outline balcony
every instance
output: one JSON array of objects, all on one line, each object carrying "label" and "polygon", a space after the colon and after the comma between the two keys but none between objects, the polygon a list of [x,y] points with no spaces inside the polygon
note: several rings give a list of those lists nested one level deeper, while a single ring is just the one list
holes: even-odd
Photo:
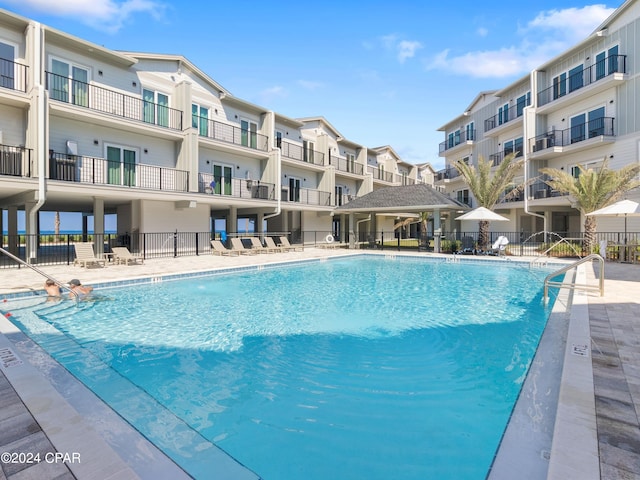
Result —
[{"label": "balcony", "polygon": [[395,174],[394,177],[394,183],[401,185],[414,185],[416,184],[416,180],[407,176],[408,175]]},{"label": "balcony", "polygon": [[[514,152],[504,151],[500,151],[489,156],[489,161],[491,162],[491,166],[493,167],[497,167],[501,164],[504,159],[506,155],[512,154]],[[524,152],[520,151],[519,150],[515,157],[516,158],[522,157]]]},{"label": "balcony", "polygon": [[309,163],[318,166],[324,166],[324,153],[318,151],[306,149],[299,145],[284,141],[280,141],[277,145],[281,150],[282,157],[300,162]]},{"label": "balcony", "polygon": [[485,133],[490,132],[490,136],[498,135],[503,129],[498,127],[515,125],[512,120],[521,119],[523,115],[523,108],[529,105],[528,103],[510,107],[506,112],[501,112],[489,118],[484,121],[484,129]]},{"label": "balcony", "polygon": [[335,199],[334,200],[333,206],[340,206],[345,205],[357,198],[357,195],[345,194],[334,195]]},{"label": "balcony", "polygon": [[391,172],[386,172],[378,167],[368,166],[367,168],[367,172],[372,175],[374,180],[378,180],[390,183],[393,183],[394,179],[394,174]]},{"label": "balcony", "polygon": [[281,191],[281,202],[298,203],[309,205],[322,206],[331,206],[331,193],[314,189],[302,188],[291,188],[287,186],[282,186]]},{"label": "balcony", "polygon": [[576,125],[564,130],[553,131],[540,135],[528,140],[529,148],[532,153],[532,157],[538,159],[546,158],[555,154],[562,153],[590,148],[593,144],[597,144],[613,140],[615,136],[614,127],[614,118],[610,117],[601,117],[582,124]]},{"label": "balcony", "polygon": [[30,177],[32,169],[32,150],[24,147],[20,147],[4,145],[0,145],[0,175],[4,175],[22,177]]},{"label": "balcony", "polygon": [[188,172],[178,169],[135,163],[112,161],[102,158],[70,155],[51,151],[49,161],[49,178],[53,180],[66,181],[87,184],[98,184],[161,191],[188,192]]},{"label": "balcony", "polygon": [[199,192],[215,196],[262,200],[275,200],[275,185],[270,183],[263,182],[255,180],[249,180],[235,177],[215,176],[209,173],[199,173],[198,184],[199,182]]},{"label": "balcony", "polygon": [[128,95],[94,85],[82,82],[48,72],[46,72],[46,88],[49,92],[50,99],[61,102],[126,119],[178,131],[182,131],[182,111],[171,108],[166,105],[154,103],[135,96]]},{"label": "balcony", "polygon": [[333,165],[338,171],[342,172],[351,173],[357,175],[364,175],[364,166],[361,164],[349,159],[336,156],[329,154],[329,165]]},{"label": "balcony", "polygon": [[263,152],[269,151],[269,138],[265,136],[240,127],[208,119],[203,117],[199,117],[199,136],[209,138],[231,144]]},{"label": "balcony", "polygon": [[26,93],[27,89],[27,78],[28,66],[17,63],[11,60],[0,58],[0,87],[21,92]]},{"label": "balcony", "polygon": [[447,167],[447,168],[440,170],[435,173],[435,182],[442,181],[448,181],[457,177],[460,175],[457,169],[453,167]]},{"label": "balcony", "polygon": [[471,130],[467,132],[463,130],[452,136],[445,141],[439,144],[439,154],[441,155],[445,152],[454,148],[460,145],[467,144],[474,141],[476,136],[475,130]]},{"label": "balcony", "polygon": [[[575,92],[579,92],[582,88],[590,86],[588,94],[593,96],[599,89],[595,86],[600,85],[602,89],[610,87],[612,82],[619,82],[623,81],[623,75],[626,74],[626,55],[612,55],[584,69],[580,72],[569,76],[565,79],[541,91],[537,94],[539,108],[552,103],[559,103],[564,97],[571,96]],[[545,111],[551,109],[542,109]]]},{"label": "balcony", "polygon": [[543,178],[529,185],[528,190],[528,198],[535,200],[553,197],[566,196],[569,194],[561,193],[552,189],[544,180],[550,178],[543,175]]}]

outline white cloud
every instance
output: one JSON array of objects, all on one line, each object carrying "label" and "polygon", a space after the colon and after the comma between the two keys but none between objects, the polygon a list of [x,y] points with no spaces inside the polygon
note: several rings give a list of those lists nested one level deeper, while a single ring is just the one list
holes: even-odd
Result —
[{"label": "white cloud", "polygon": [[380,37],[379,39],[384,49],[395,54],[399,63],[404,63],[409,58],[413,58],[418,50],[424,47],[419,41],[401,40],[395,33]]},{"label": "white cloud", "polygon": [[580,8],[570,8],[562,10],[553,10],[541,12],[531,22],[514,33],[520,36],[520,42],[493,50],[475,51],[451,55],[451,48],[440,52],[425,63],[427,69],[436,69],[479,78],[501,78],[524,74],[587,37],[615,10],[602,5],[593,5]]},{"label": "white cloud", "polygon": [[324,85],[324,84],[320,82],[311,81],[305,80],[300,80],[299,79],[298,84],[304,88],[311,91],[319,89],[325,86]]},{"label": "white cloud", "polygon": [[488,35],[489,31],[488,29],[483,27],[479,27],[476,32],[481,37],[485,37]]},{"label": "white cloud", "polygon": [[111,33],[117,33],[133,15],[139,13],[147,13],[157,20],[163,17],[166,6],[153,0],[125,0],[119,2],[115,0],[68,0],[52,2],[51,0],[7,0],[7,2],[28,10],[40,11],[49,15],[64,17],[75,18],[94,28]]}]

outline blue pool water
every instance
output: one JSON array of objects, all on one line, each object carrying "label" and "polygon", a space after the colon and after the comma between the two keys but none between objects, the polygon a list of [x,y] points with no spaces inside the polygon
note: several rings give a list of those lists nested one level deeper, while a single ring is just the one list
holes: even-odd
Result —
[{"label": "blue pool water", "polygon": [[[209,478],[206,454],[193,447],[193,438],[209,440],[266,480],[309,479],[485,479],[551,308],[542,304],[542,282],[547,272],[494,262],[490,266],[462,263],[451,264],[415,259],[366,257],[334,260],[103,290],[113,301],[100,301],[79,306],[42,304],[28,311],[14,308],[12,319],[59,361],[196,478]],[[185,443],[185,429],[193,435]]]}]

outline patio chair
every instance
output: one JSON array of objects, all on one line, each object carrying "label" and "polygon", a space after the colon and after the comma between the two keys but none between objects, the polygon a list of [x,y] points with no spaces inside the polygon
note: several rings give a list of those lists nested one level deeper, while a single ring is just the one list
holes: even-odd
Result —
[{"label": "patio chair", "polygon": [[76,257],[73,262],[74,266],[78,264],[83,267],[88,267],[89,265],[100,266],[104,267],[106,264],[106,260],[103,258],[96,257],[93,248],[93,243],[89,242],[84,242],[80,243],[74,243],[75,255]]},{"label": "patio chair", "polygon": [[132,264],[140,264],[144,263],[144,258],[139,255],[135,255],[130,252],[127,247],[112,247],[112,251],[114,255],[114,260],[116,264],[123,264],[127,265]]},{"label": "patio chair", "polygon": [[509,243],[508,237],[503,236],[499,236],[496,240],[492,246],[492,249],[487,253],[490,255],[504,256],[506,252],[506,247]]},{"label": "patio chair", "polygon": [[475,244],[475,240],[470,236],[463,236],[461,242],[461,248],[463,248],[455,253],[459,254],[476,254]]},{"label": "patio chair", "polygon": [[225,255],[232,256],[239,255],[239,252],[232,250],[226,248],[223,243],[219,240],[211,240],[212,251],[210,252],[214,255],[224,256]]},{"label": "patio chair", "polygon": [[289,251],[303,251],[304,249],[304,245],[300,244],[296,244],[294,245],[290,244],[288,238],[284,236],[280,236],[280,245],[284,247]]},{"label": "patio chair", "polygon": [[283,252],[287,251],[286,247],[276,245],[272,237],[265,237],[265,244],[266,248],[267,248],[274,252]]},{"label": "patio chair", "polygon": [[262,245],[259,238],[255,237],[250,237],[251,246],[251,250],[254,250],[259,253],[271,253],[271,249],[266,247]]},{"label": "patio chair", "polygon": [[253,249],[249,249],[245,248],[243,244],[241,239],[237,237],[235,237],[230,239],[232,247],[232,250],[237,252],[242,255],[253,255],[258,253],[257,251]]}]

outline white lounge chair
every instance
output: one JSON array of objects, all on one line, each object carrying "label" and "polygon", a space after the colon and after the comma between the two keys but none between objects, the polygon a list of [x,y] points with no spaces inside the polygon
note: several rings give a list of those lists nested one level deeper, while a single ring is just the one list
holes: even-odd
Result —
[{"label": "white lounge chair", "polygon": [[232,250],[237,252],[240,254],[249,255],[253,255],[258,253],[256,250],[250,249],[245,248],[243,244],[241,239],[237,237],[235,237],[230,239],[232,247]]},{"label": "white lounge chair", "polygon": [[271,253],[271,250],[262,245],[259,238],[255,237],[250,237],[251,245],[251,250],[254,250],[259,253]]},{"label": "white lounge chair", "polygon": [[144,258],[139,255],[135,255],[130,252],[127,247],[112,247],[112,251],[114,255],[114,259],[116,264],[123,264],[127,265],[132,264],[144,263]]},{"label": "white lounge chair", "polygon": [[276,245],[272,237],[265,236],[265,244],[266,248],[267,248],[274,252],[283,252],[287,251],[286,247]]},{"label": "white lounge chair", "polygon": [[87,242],[83,242],[81,243],[75,243],[74,246],[76,257],[74,260],[74,265],[78,264],[83,267],[87,267],[91,265],[104,266],[106,265],[106,261],[104,258],[100,258],[96,257],[93,248],[93,243]]},{"label": "white lounge chair", "polygon": [[234,250],[227,249],[224,245],[220,240],[211,240],[212,252],[213,255],[217,255],[222,256],[226,255],[230,256],[239,255],[240,253]]},{"label": "white lounge chair", "polygon": [[291,245],[287,237],[281,235],[280,240],[280,245],[284,247],[289,251],[303,251],[305,246],[301,244],[297,244]]},{"label": "white lounge chair", "polygon": [[506,251],[506,247],[509,243],[508,237],[503,236],[499,236],[496,240],[492,246],[491,254],[500,256],[505,255]]}]

